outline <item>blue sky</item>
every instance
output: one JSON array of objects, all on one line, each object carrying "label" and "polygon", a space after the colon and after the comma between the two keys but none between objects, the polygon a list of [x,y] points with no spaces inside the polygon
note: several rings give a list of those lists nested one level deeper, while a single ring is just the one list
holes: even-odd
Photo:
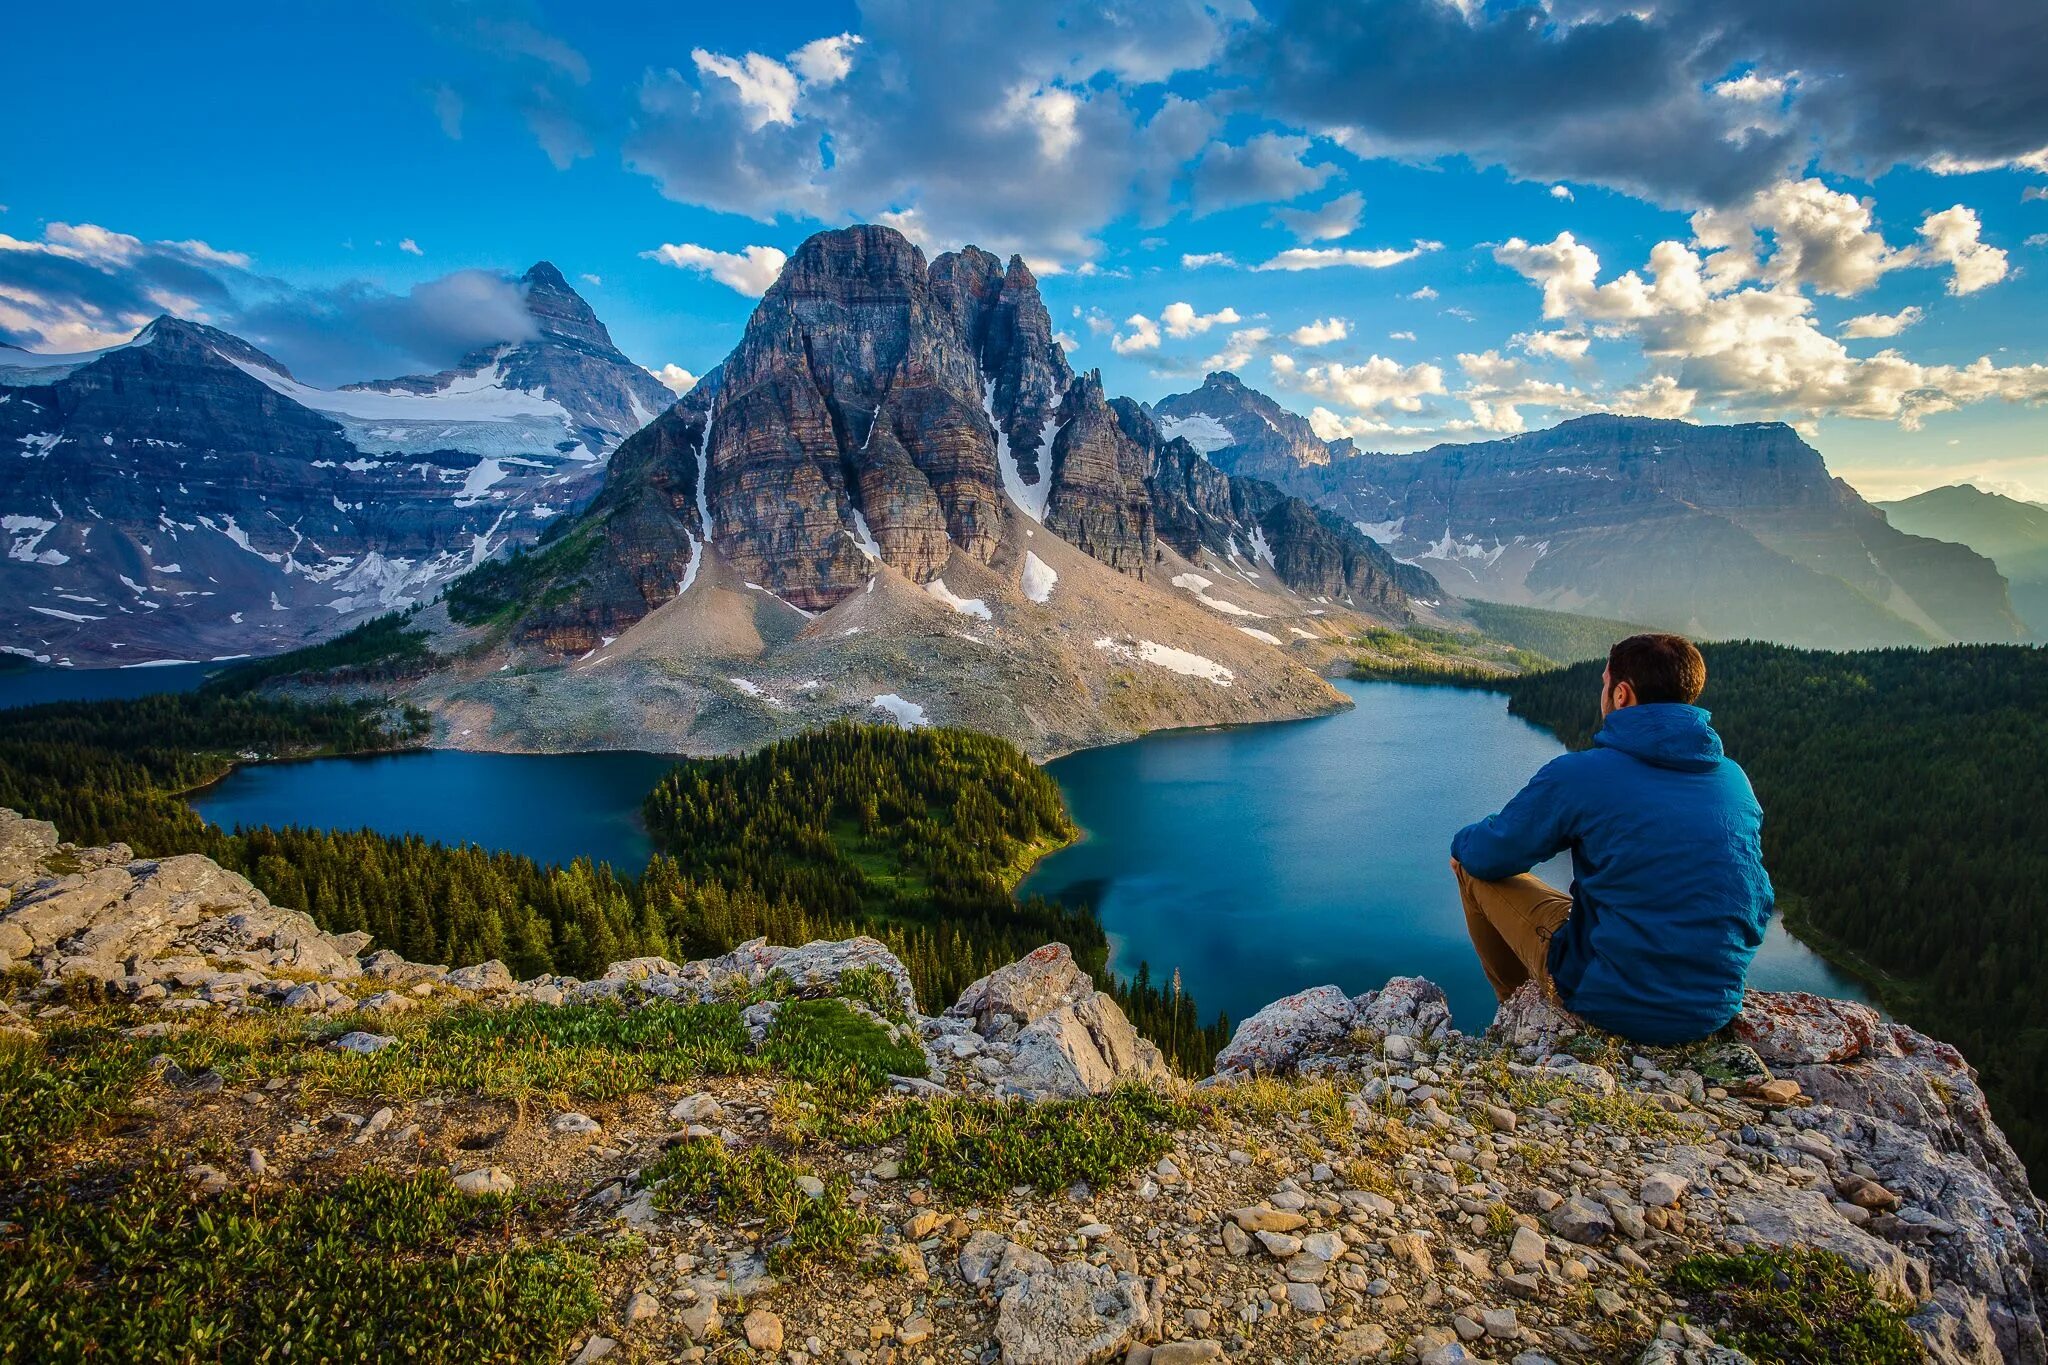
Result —
[{"label": "blue sky", "polygon": [[1652,3],[1552,0],[1545,8],[1439,0],[1184,1],[705,6],[497,3],[36,7],[12,18],[11,127],[0,182],[0,339],[44,351],[106,344],[166,307],[239,331],[321,383],[441,367],[501,325],[510,276],[546,257],[577,283],[636,361],[701,374],[729,350],[778,259],[812,230],[862,219],[896,222],[933,253],[970,241],[1032,261],[1076,367],[1101,367],[1111,390],[1153,400],[1223,366],[1369,450],[1488,438],[1598,409],[1800,424],[1843,475],[1878,497],[1962,478],[2048,499],[2048,81],[2048,10],[2027,0]]}]

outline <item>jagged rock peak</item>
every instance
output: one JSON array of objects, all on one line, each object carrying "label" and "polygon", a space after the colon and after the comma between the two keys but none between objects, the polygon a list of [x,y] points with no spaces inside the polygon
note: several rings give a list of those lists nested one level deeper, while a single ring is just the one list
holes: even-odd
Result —
[{"label": "jagged rock peak", "polygon": [[544,260],[533,265],[520,279],[526,287],[526,306],[544,335],[611,353],[616,349],[608,330],[587,302],[573,288],[553,264]]}]

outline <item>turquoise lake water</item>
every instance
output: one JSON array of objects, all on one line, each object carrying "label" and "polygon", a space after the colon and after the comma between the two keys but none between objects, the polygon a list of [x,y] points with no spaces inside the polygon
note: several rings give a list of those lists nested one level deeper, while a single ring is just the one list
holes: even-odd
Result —
[{"label": "turquoise lake water", "polygon": [[[1306,721],[1165,734],[1069,756],[1049,765],[1087,838],[1041,862],[1020,890],[1097,904],[1122,971],[1147,961],[1157,981],[1176,968],[1206,1014],[1225,1009],[1235,1019],[1289,992],[1331,981],[1356,994],[1399,974],[1424,974],[1446,988],[1461,1027],[1479,1028],[1491,1017],[1492,995],[1471,954],[1447,861],[1452,832],[1495,809],[1561,747],[1547,734],[1509,715],[1498,695],[1453,689],[1342,682],[1356,709]],[[650,754],[507,755],[436,751],[244,767],[191,800],[202,815],[226,827],[267,823],[414,833],[449,843],[472,842],[559,863],[583,854],[636,873],[649,855],[640,801],[673,760]],[[1753,985],[1861,997],[1857,986],[1775,925],[1751,977]],[[1569,863],[1561,859],[1538,873],[1566,886]]]}]

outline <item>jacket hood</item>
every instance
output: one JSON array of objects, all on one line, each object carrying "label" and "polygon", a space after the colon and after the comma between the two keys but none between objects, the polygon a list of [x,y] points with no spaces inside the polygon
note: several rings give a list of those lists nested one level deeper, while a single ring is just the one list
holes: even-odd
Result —
[{"label": "jacket hood", "polygon": [[1682,771],[1703,772],[1715,768],[1725,757],[1721,740],[1710,724],[1710,713],[1696,706],[1672,703],[1652,703],[1623,708],[1608,715],[1592,742],[1597,746],[1616,750],[1653,766]]}]

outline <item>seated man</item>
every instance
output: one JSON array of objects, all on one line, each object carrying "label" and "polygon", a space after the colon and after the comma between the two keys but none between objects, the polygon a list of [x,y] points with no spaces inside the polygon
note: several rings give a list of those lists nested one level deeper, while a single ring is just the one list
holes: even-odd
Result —
[{"label": "seated man", "polygon": [[[1598,1026],[1651,1046],[1701,1039],[1726,1025],[1742,1007],[1745,975],[1773,909],[1773,891],[1760,852],[1761,810],[1746,775],[1724,754],[1707,712],[1692,705],[1705,684],[1705,663],[1695,646],[1678,635],[1645,633],[1614,644],[1602,677],[1600,728],[1590,749],[1551,760],[1500,812],[1459,831],[1451,848],[1470,933],[1490,982],[1501,1000],[1533,977],[1563,1006]],[[1527,873],[1532,867],[1569,848],[1575,873],[1569,897]]]}]

